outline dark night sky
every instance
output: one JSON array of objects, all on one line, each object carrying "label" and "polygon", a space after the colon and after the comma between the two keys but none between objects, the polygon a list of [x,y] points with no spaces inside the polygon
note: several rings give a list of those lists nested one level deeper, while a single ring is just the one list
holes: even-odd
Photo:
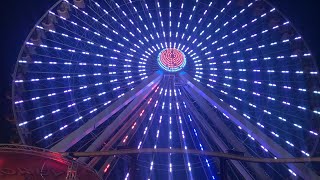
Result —
[{"label": "dark night sky", "polygon": [[[57,0],[10,0],[1,3],[0,12],[1,23],[0,27],[1,31],[1,38],[2,48],[1,47],[0,86],[0,143],[7,142],[10,134],[10,124],[5,121],[6,114],[10,112],[11,103],[6,98],[6,93],[11,92],[11,76],[20,48],[29,32],[34,25],[38,20]],[[319,67],[320,61],[320,46],[318,42],[320,42],[320,17],[319,6],[320,2],[316,0],[268,0],[278,9],[292,22],[310,47],[311,51],[317,60]]]}]

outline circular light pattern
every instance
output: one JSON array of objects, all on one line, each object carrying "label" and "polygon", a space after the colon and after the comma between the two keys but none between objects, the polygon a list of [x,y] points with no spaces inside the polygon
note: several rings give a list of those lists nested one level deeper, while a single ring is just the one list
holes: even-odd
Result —
[{"label": "circular light pattern", "polygon": [[[296,158],[312,156],[313,148],[317,146],[319,136],[320,102],[319,73],[311,54],[300,35],[286,18],[268,3],[262,0],[223,0],[215,1],[205,0],[183,1],[161,0],[61,0],[54,5],[38,22],[27,38],[19,54],[13,77],[13,106],[19,132],[24,143],[36,146],[50,148],[71,137],[71,133],[81,128],[108,107],[113,106],[117,100],[133,90],[161,68],[167,71],[178,71],[182,69],[194,79],[254,126],[254,130],[248,132],[231,121],[227,115],[210,106],[207,110],[214,111],[228,129],[245,148],[251,156],[277,158],[264,144],[257,141],[250,133],[258,129]],[[204,116],[202,120],[193,114],[195,109],[203,116],[207,111],[200,108],[188,108],[196,101],[179,81],[179,75],[165,72],[163,79],[142,101],[131,114],[124,127],[129,127],[101,143],[100,147],[92,150],[98,151],[109,142],[115,142],[109,148],[125,147],[146,148],[172,148],[222,151],[199,123],[208,120],[209,116]],[[183,155],[150,154],[137,156],[142,179],[213,179],[217,176],[216,161],[208,157]],[[101,174],[111,179],[130,178],[125,159],[115,157],[89,160],[84,158],[80,161],[92,164]],[[75,144],[67,148],[68,151],[88,151],[103,132],[123,112],[122,109],[102,124],[96,123],[83,138],[72,136]],[[266,179],[258,176],[266,174],[272,179],[288,179],[292,176],[302,175],[285,165],[262,165],[263,172],[256,174],[248,164],[243,165],[254,179]],[[225,140],[224,134],[218,131],[217,135],[221,136],[221,142],[225,142],[227,149],[234,149],[234,144]],[[208,124],[215,131],[217,126],[212,122]],[[238,171],[231,178],[237,179]],[[116,136],[118,140],[108,141]]]},{"label": "circular light pattern", "polygon": [[173,48],[168,48],[161,51],[158,56],[158,63],[160,67],[167,71],[171,72],[175,72],[179,71],[186,65],[186,61],[184,53],[177,49]]}]

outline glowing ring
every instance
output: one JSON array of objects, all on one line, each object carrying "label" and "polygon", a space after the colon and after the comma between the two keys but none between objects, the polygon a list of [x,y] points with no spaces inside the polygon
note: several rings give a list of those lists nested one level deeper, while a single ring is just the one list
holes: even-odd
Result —
[{"label": "glowing ring", "polygon": [[184,68],[186,64],[186,60],[185,56],[183,52],[177,49],[173,48],[169,48],[162,50],[159,54],[157,60],[160,67],[165,70],[171,72],[175,72],[179,71]]}]

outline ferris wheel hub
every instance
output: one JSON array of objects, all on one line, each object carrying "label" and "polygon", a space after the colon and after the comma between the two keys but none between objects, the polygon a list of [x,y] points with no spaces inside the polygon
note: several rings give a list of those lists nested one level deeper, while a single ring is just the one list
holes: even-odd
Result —
[{"label": "ferris wheel hub", "polygon": [[171,72],[175,72],[179,71],[185,67],[186,63],[186,59],[184,53],[178,49],[174,48],[166,48],[159,53],[158,58],[158,63],[161,68],[167,71]]}]

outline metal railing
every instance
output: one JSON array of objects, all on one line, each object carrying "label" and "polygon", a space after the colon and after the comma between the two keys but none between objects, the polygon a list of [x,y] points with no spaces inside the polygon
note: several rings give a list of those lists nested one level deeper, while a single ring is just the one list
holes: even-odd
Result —
[{"label": "metal railing", "polygon": [[148,148],[144,149],[131,149],[113,150],[109,151],[89,152],[61,152],[60,154],[64,156],[83,157],[107,156],[117,155],[138,154],[159,153],[186,154],[201,155],[210,156],[214,157],[240,161],[258,163],[284,163],[282,164],[291,163],[320,163],[320,157],[308,157],[286,158],[267,158],[249,157],[241,156],[229,153],[203,151],[191,149],[186,150],[184,149],[175,149],[161,148],[155,149],[151,148]]},{"label": "metal railing", "polygon": [[4,152],[5,153],[16,153],[27,154],[35,156],[42,157],[46,159],[49,159],[66,164],[68,167],[73,165],[76,163],[78,167],[79,165],[96,174],[97,174],[97,172],[89,166],[87,164],[73,160],[69,159],[71,158],[69,157],[63,153],[57,152],[53,152],[46,149],[30,146],[25,145],[13,144],[0,144],[0,153]]}]

